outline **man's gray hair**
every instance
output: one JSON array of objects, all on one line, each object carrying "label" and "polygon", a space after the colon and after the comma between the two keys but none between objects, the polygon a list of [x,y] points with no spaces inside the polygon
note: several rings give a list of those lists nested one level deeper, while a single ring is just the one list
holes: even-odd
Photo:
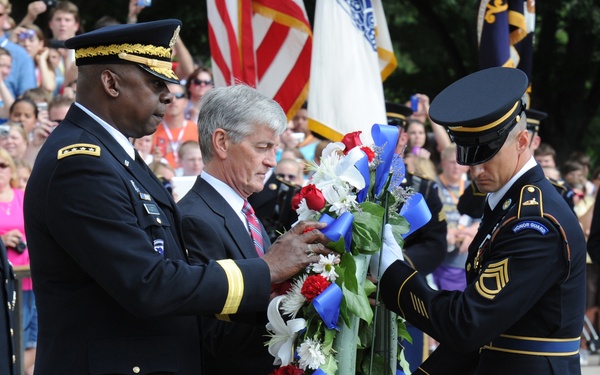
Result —
[{"label": "man's gray hair", "polygon": [[265,126],[274,131],[277,136],[284,132],[287,127],[287,118],[280,105],[276,102],[258,91],[246,85],[239,84],[234,86],[220,87],[209,90],[201,99],[198,122],[198,128],[200,148],[205,163],[209,162],[214,154],[212,142],[212,136],[215,130],[220,128],[226,131],[235,144],[239,143],[254,132],[256,126]]}]

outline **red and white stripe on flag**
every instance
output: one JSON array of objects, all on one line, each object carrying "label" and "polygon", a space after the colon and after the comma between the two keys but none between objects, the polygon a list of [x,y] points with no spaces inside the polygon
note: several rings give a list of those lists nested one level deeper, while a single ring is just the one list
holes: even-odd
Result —
[{"label": "red and white stripe on flag", "polygon": [[207,0],[212,67],[215,86],[225,86],[244,83],[256,88],[279,103],[290,120],[306,99],[308,94],[312,45],[312,33],[302,0]]}]

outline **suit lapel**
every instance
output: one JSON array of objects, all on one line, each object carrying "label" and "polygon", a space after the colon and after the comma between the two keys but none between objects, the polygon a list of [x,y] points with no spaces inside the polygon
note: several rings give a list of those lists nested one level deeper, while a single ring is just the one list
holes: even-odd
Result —
[{"label": "suit lapel", "polygon": [[[240,252],[244,258],[255,258],[258,256],[251,238],[246,227],[237,214],[219,193],[208,183],[200,177],[198,177],[192,189],[205,203],[213,212],[222,218],[225,228],[230,236],[236,244]],[[267,237],[266,241],[263,233],[263,238],[265,246],[270,243]]]}]

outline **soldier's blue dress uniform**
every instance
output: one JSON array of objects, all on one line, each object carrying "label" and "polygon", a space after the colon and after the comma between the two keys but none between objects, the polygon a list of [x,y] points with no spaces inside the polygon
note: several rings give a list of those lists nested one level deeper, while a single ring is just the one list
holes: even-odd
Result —
[{"label": "soldier's blue dress uniform", "polygon": [[[190,266],[182,239],[179,211],[172,197],[139,157],[135,160],[88,110],[76,103],[71,107],[64,120],[52,133],[38,155],[25,194],[25,218],[39,318],[39,332],[35,374],[160,374],[198,375],[200,371],[200,339],[196,315],[205,313],[226,315],[249,311],[264,311],[269,303],[270,275],[267,264],[260,259],[210,261],[207,265]],[[67,40],[67,47],[74,48],[82,60],[77,64],[131,63],[116,55],[132,58],[143,56],[139,67],[163,80],[177,81],[170,68],[171,48],[181,23],[177,20],[164,20],[144,24],[111,26]]]},{"label": "soldier's blue dress uniform", "polygon": [[[415,373],[428,374],[512,374],[581,374],[578,351],[585,305],[585,240],[576,218],[564,200],[546,179],[540,166],[532,158],[521,168],[526,171],[509,187],[492,211],[487,204],[479,230],[470,247],[466,266],[468,285],[464,292],[432,290],[406,262],[397,261],[386,270],[380,282],[381,294],[386,305],[439,341],[440,345]],[[466,101],[472,95],[481,95],[498,107],[494,116],[504,119],[484,131],[473,125],[469,134],[457,134],[465,128],[449,132],[461,149],[457,154],[458,163],[473,165],[491,159],[503,145],[508,134],[522,114],[520,98],[526,88],[527,80],[524,74],[516,69],[492,68],[466,77],[457,83],[466,97],[460,99],[454,91],[451,99],[442,91],[434,119],[436,98],[432,104],[430,114],[436,123],[446,125],[440,110],[469,111],[459,102]],[[492,119],[486,118],[484,124],[494,123]]]}]

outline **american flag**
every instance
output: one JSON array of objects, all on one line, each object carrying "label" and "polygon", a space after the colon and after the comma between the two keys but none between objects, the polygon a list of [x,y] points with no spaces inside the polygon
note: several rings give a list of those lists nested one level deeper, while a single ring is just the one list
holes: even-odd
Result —
[{"label": "american flag", "polygon": [[213,77],[216,86],[225,86],[242,83],[252,86],[279,103],[290,120],[306,100],[308,91],[312,45],[312,33],[302,0],[208,0],[207,4]]}]

